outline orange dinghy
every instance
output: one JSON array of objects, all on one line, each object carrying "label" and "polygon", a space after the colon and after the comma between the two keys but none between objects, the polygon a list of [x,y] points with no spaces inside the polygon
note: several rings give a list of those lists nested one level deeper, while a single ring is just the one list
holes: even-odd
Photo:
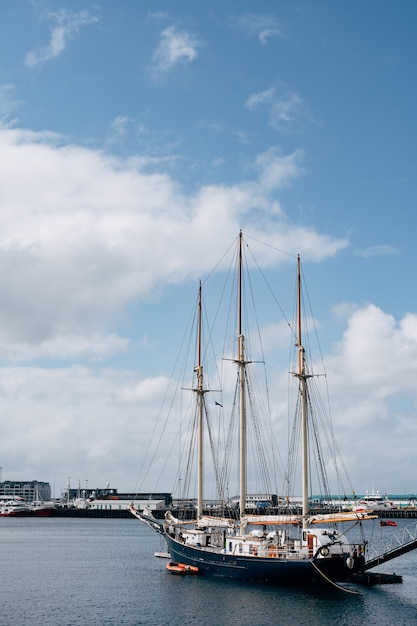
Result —
[{"label": "orange dinghy", "polygon": [[182,575],[189,574],[198,574],[199,570],[197,566],[192,566],[180,563],[171,562],[167,564],[166,568],[170,573]]}]

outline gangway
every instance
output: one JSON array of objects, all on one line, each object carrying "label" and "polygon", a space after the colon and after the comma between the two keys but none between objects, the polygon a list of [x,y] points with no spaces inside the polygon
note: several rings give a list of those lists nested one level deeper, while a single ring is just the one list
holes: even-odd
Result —
[{"label": "gangway", "polygon": [[383,552],[365,561],[363,572],[382,564],[417,548],[417,522],[405,527],[399,532],[392,535],[389,541],[387,541],[383,548]]}]

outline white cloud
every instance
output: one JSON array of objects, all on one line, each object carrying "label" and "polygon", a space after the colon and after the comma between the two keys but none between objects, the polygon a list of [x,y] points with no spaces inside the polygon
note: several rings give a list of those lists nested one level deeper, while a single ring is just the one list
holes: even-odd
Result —
[{"label": "white cloud", "polygon": [[[102,152],[66,144],[62,138],[50,133],[34,133],[13,128],[0,130],[0,170],[3,176],[0,191],[0,352],[2,359],[0,374],[0,418],[4,428],[0,450],[5,478],[25,479],[30,476],[57,482],[57,488],[65,486],[67,475],[103,484],[108,479],[121,489],[135,489],[132,484],[160,406],[164,378],[141,374],[111,367],[111,355],[130,354],[136,339],[123,336],[121,321],[131,305],[149,300],[163,285],[180,283],[183,279],[200,277],[212,269],[242,226],[249,222],[251,235],[272,245],[258,261],[265,266],[272,264],[273,248],[305,251],[304,258],[324,258],[335,254],[348,243],[300,226],[293,226],[276,199],[277,192],[297,178],[302,170],[302,153],[283,155],[273,150],[260,155],[254,164],[255,178],[231,186],[217,185],[202,187],[189,196],[166,173],[150,172],[146,159],[126,160],[112,158]],[[142,346],[143,358],[157,348]],[[169,453],[165,449],[160,458],[161,466]],[[147,327],[139,328],[139,335],[146,335]],[[70,365],[77,362],[90,364],[83,367]],[[200,254],[203,240],[205,255]],[[171,477],[176,470],[170,465]]]},{"label": "white cloud", "polygon": [[272,148],[257,157],[256,162],[263,184],[269,189],[278,189],[286,186],[289,184],[302,173],[303,151],[297,150],[289,155],[281,156],[275,148]]},{"label": "white cloud", "polygon": [[266,90],[251,95],[246,102],[246,106],[250,109],[254,109],[261,106],[265,106],[269,112],[269,123],[275,129],[280,131],[289,130],[296,128],[298,123],[311,117],[306,104],[299,94],[295,91],[280,89],[274,86]]},{"label": "white cloud", "polygon": [[[109,125],[106,134],[105,144],[108,149],[112,150],[116,149],[122,152],[132,153],[132,164],[134,160],[143,167],[145,163],[149,169],[152,167],[161,167],[163,162],[167,166],[178,162],[178,157],[174,154],[181,141],[169,130],[152,131],[142,123],[133,118],[126,116],[117,116]],[[145,156],[147,155],[159,155],[157,156]],[[137,156],[139,152],[141,156]]]},{"label": "white cloud", "polygon": [[[88,479],[90,485],[103,486],[107,479],[122,490],[135,490],[134,482],[146,453],[150,461],[160,440],[155,466],[150,470],[144,489],[172,489],[177,460],[170,458],[171,447],[177,436],[177,416],[174,411],[166,423],[166,412],[159,414],[161,402],[169,382],[164,376],[142,377],[136,372],[105,369],[94,371],[86,367],[52,368],[2,366],[0,374],[0,415],[3,433],[0,448],[5,477],[24,478],[35,476],[40,480],[52,480],[58,490],[66,484],[67,474],[71,474],[72,484]],[[326,358],[335,432],[353,483],[361,489],[381,488],[401,492],[404,468],[412,468],[415,460],[415,440],[417,429],[414,417],[417,399],[413,373],[417,365],[417,315],[411,313],[398,322],[373,305],[353,312],[337,352]],[[286,412],[283,399],[273,391],[271,398],[273,413],[282,417]],[[284,328],[269,328],[270,342],[284,341]],[[390,404],[396,395],[408,399],[394,409]],[[169,458],[159,485],[154,482]],[[400,454],[401,468],[395,472]],[[162,440],[160,436],[164,428],[168,429]],[[43,450],[41,462],[38,451]]]},{"label": "white cloud", "polygon": [[[342,339],[334,353],[326,359],[335,428],[341,448],[345,453],[353,482],[363,488],[382,488],[399,493],[403,490],[403,483],[398,484],[399,477],[404,476],[404,468],[414,465],[415,455],[414,445],[417,429],[414,416],[417,408],[417,392],[415,382],[415,373],[417,366],[417,314],[407,314],[399,321],[373,304],[352,311]],[[402,462],[398,468],[398,457]]]},{"label": "white cloud", "polygon": [[33,342],[28,341],[27,336],[19,337],[17,333],[12,344],[10,340],[10,326],[7,332],[0,332],[0,344],[3,348],[2,358],[7,361],[14,362],[21,362],[42,359],[50,359],[64,361],[71,361],[86,358],[93,361],[101,361],[107,357],[126,351],[128,344],[128,340],[111,333],[105,334],[86,330],[82,332],[76,329],[66,330],[62,329],[57,333],[47,337],[43,340],[38,335],[33,337]]},{"label": "white cloud", "polygon": [[381,244],[364,249],[359,249],[355,251],[355,255],[367,258],[378,256],[382,256],[393,255],[399,254],[399,249],[385,244]]},{"label": "white cloud", "polygon": [[272,16],[249,13],[245,13],[237,19],[237,23],[238,27],[250,36],[256,36],[262,45],[266,45],[272,37],[284,37],[284,30],[282,26],[276,18]]},{"label": "white cloud", "polygon": [[14,111],[18,104],[18,101],[16,100],[14,95],[15,91],[14,85],[9,83],[7,84],[0,84],[0,122],[3,127],[7,125],[12,125],[13,122],[10,118],[10,114]]},{"label": "white cloud", "polygon": [[166,72],[170,70],[179,63],[184,61],[191,62],[195,60],[198,54],[197,50],[201,45],[196,36],[184,30],[181,30],[174,26],[171,26],[162,31],[159,44],[153,56],[153,69],[159,72]]},{"label": "white cloud", "polygon": [[82,367],[77,366],[63,369],[51,369],[31,367],[2,367],[0,379],[0,415],[3,436],[0,445],[4,478],[11,476],[22,480],[36,478],[54,483],[58,496],[65,485],[69,473],[74,487],[78,480],[90,479],[89,485],[102,486],[108,479],[119,489],[134,490],[134,480],[138,470],[138,460],[143,453],[144,445],[149,442],[149,425],[153,423],[155,405],[159,403],[160,385],[152,384],[147,399],[141,396],[139,414],[139,402],[127,401],[124,397],[125,389],[136,384],[131,372],[108,370],[97,372]]},{"label": "white cloud", "polygon": [[[337,356],[337,363],[332,363],[332,369],[336,372],[342,371],[349,374],[349,388],[368,388],[369,396],[382,398],[401,391],[414,390],[413,372],[417,365],[417,316],[410,313],[397,323],[393,316],[387,314],[374,305],[369,305],[364,308],[355,310],[349,318],[349,323]],[[391,357],[395,354],[396,358]]]},{"label": "white cloud", "polygon": [[[179,282],[187,276],[198,276],[216,263],[219,250],[225,249],[255,207],[258,213],[254,232],[285,249],[292,245],[304,249],[310,257],[331,255],[346,245],[346,241],[323,236],[311,229],[293,228],[274,197],[275,192],[300,175],[300,153],[282,156],[272,150],[260,156],[256,162],[257,178],[231,187],[216,186],[204,187],[188,198],[165,173],[147,173],[147,162],[117,160],[100,152],[56,142],[54,136],[5,129],[0,134],[0,164],[4,182],[0,191],[0,275],[2,282],[3,304],[0,311],[0,351],[11,359],[31,359],[56,354],[57,358],[87,355],[89,345],[91,358],[101,358],[112,350],[116,352],[126,349],[126,342],[108,330],[127,305],[138,299],[145,299],[163,284]],[[202,258],[199,252],[203,237],[209,252]],[[269,229],[270,220],[278,220],[281,228]]]},{"label": "white cloud", "polygon": [[129,128],[132,123],[135,123],[129,117],[125,116],[118,116],[112,121],[110,125],[107,133],[106,144],[111,145],[119,143],[124,141],[129,131]]},{"label": "white cloud", "polygon": [[64,9],[57,12],[50,12],[46,18],[56,23],[51,29],[51,37],[48,45],[28,53],[25,58],[25,64],[30,68],[36,68],[51,60],[56,58],[62,54],[66,47],[70,38],[77,34],[80,27],[98,22],[98,17],[93,16],[87,11],[81,11],[77,13],[72,13]]}]

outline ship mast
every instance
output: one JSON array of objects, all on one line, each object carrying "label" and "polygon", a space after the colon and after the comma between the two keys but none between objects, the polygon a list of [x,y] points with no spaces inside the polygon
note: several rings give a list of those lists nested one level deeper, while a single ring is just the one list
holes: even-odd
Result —
[{"label": "ship mast", "polygon": [[305,351],[302,344],[301,325],[301,264],[300,257],[298,254],[297,261],[297,342],[296,346],[298,351],[298,371],[295,375],[299,380],[300,393],[301,397],[301,427],[302,449],[302,508],[303,528],[307,528],[307,519],[309,514],[308,493],[309,489],[308,462],[308,436],[307,403],[307,380],[310,376],[306,373],[305,360]]},{"label": "ship mast", "polygon": [[238,352],[237,361],[239,373],[240,399],[240,436],[239,438],[240,444],[240,515],[244,514],[246,506],[246,372],[245,349],[245,339],[242,333],[242,240],[242,231],[240,231],[239,240],[238,277]]},{"label": "ship mast", "polygon": [[197,365],[195,368],[197,379],[197,386],[194,390],[197,394],[198,428],[198,462],[197,479],[198,483],[197,488],[197,518],[201,518],[203,511],[203,428],[204,406],[204,395],[205,391],[203,388],[203,369],[201,359],[201,345],[202,323],[202,289],[200,280],[198,296],[197,345]]}]

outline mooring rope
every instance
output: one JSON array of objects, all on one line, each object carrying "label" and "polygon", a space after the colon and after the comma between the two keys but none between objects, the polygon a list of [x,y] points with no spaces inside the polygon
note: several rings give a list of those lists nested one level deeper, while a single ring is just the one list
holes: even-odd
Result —
[{"label": "mooring rope", "polygon": [[316,565],[312,559],[310,559],[310,561],[313,566],[316,570],[329,584],[342,591],[348,593],[355,595],[359,595],[359,592],[353,590],[347,589],[346,588],[339,585],[334,581],[327,577],[321,569]]}]

